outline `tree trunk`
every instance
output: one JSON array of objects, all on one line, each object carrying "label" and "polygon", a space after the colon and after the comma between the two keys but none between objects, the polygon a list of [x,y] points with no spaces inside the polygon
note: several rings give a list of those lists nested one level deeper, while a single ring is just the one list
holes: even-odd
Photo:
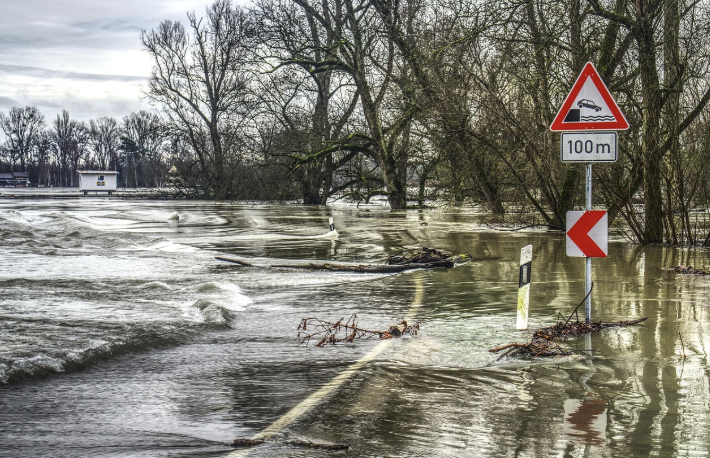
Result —
[{"label": "tree trunk", "polygon": [[660,149],[660,119],[662,103],[662,97],[657,69],[656,44],[654,39],[653,18],[648,6],[643,0],[637,0],[637,12],[638,16],[634,29],[638,50],[638,61],[642,88],[644,113],[643,118],[643,131],[642,148],[644,156],[644,198],[645,220],[644,238],[646,243],[663,243],[664,225],[662,186],[662,163],[663,155]]},{"label": "tree trunk", "polygon": [[[680,212],[682,222],[686,218],[687,212],[685,200],[684,180],[679,136],[680,114],[681,74],[679,66],[679,39],[680,25],[678,0],[665,0],[664,31],[664,89],[668,92],[666,104],[664,108],[664,119],[667,132],[669,148],[667,152],[669,165],[667,172],[666,209],[666,216],[674,245],[678,245],[678,232],[676,227],[675,214],[676,207]],[[692,240],[692,234],[688,231],[689,241]]]}]

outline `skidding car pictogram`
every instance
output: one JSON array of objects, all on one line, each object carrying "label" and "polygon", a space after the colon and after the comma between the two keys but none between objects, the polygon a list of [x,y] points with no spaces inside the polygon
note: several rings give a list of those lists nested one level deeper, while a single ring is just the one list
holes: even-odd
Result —
[{"label": "skidding car pictogram", "polygon": [[602,107],[597,106],[594,102],[594,101],[586,99],[582,99],[577,102],[578,107],[581,108],[589,108],[593,109],[597,112],[601,111]]}]

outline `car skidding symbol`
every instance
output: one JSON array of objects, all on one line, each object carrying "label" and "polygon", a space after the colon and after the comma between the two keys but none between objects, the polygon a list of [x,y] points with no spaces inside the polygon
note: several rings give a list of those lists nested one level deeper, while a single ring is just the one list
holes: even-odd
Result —
[{"label": "car skidding symbol", "polygon": [[582,99],[577,102],[578,107],[581,108],[589,108],[593,109],[597,112],[601,111],[602,107],[597,106],[592,100],[584,99]]}]

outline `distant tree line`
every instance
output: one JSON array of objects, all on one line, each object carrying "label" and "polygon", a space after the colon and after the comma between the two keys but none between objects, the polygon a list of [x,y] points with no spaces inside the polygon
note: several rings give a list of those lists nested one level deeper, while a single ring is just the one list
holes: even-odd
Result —
[{"label": "distant tree line", "polygon": [[0,118],[7,139],[2,148],[3,168],[29,171],[36,183],[73,186],[77,167],[119,169],[127,186],[170,186],[182,195],[216,199],[296,199],[305,204],[323,204],[334,197],[364,201],[383,195],[395,210],[435,199],[479,204],[498,215],[529,215],[551,227],[564,228],[566,211],[584,207],[584,165],[560,162],[559,137],[548,128],[586,61],[593,61],[632,127],[619,136],[619,161],[594,165],[595,202],[609,210],[611,220],[623,221],[631,237],[640,243],[709,244],[705,212],[710,196],[710,1],[678,0],[255,0],[250,8],[236,7],[228,0],[216,0],[201,17],[192,11],[185,22],[167,20],[141,35],[142,44],[154,61],[146,95],[161,110],[161,116],[142,112],[129,115],[120,123],[108,117],[83,124],[70,120],[66,111],[49,125],[33,107],[15,108]]},{"label": "distant tree line", "polygon": [[5,135],[5,142],[0,147],[0,171],[23,171],[29,173],[30,183],[41,186],[68,187],[78,186],[78,170],[116,170],[122,173],[122,185],[128,187],[152,187],[165,185],[170,166],[180,154],[171,144],[166,125],[158,115],[144,111],[127,115],[120,124],[115,118],[103,117],[84,123],[70,118],[69,113],[65,110],[49,123],[35,106],[12,107],[8,113],[0,113],[0,127]]}]

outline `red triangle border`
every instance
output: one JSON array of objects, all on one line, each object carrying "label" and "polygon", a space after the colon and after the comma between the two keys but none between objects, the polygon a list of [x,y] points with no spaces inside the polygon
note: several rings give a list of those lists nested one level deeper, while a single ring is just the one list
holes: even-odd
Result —
[{"label": "red triangle border", "polygon": [[[568,131],[591,130],[628,130],[629,124],[617,105],[605,84],[604,84],[592,62],[587,62],[557,114],[550,128],[551,131]],[[588,78],[591,78],[596,87],[615,119],[615,122],[563,122],[566,116]]]}]

